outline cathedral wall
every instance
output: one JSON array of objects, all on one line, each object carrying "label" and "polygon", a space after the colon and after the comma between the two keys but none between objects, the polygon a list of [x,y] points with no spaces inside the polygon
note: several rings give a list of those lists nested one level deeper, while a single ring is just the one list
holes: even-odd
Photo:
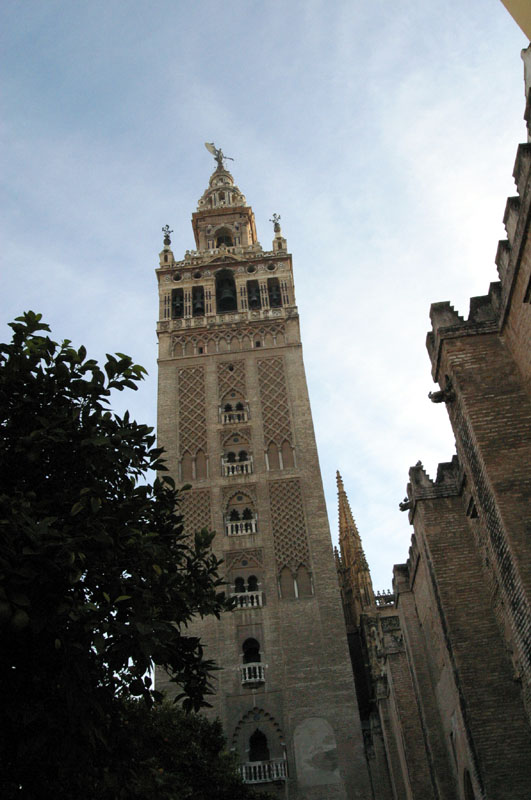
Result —
[{"label": "cathedral wall", "polygon": [[477,516],[477,536],[484,545],[486,564],[495,594],[492,601],[500,594],[496,606],[500,629],[505,632],[509,646],[513,648],[516,672],[521,675],[525,702],[531,711],[531,616],[529,599],[531,595],[531,561],[528,556],[529,538],[529,509],[531,505],[531,400],[524,387],[521,374],[504,343],[497,333],[452,338],[443,341],[441,371],[451,377],[455,398],[447,407],[456,441],[458,455],[469,480],[470,503]]},{"label": "cathedral wall", "polygon": [[[425,634],[429,664],[433,679],[438,715],[423,714],[427,727],[440,726],[451,767],[458,777],[459,792],[463,792],[465,771],[469,774],[480,795],[497,800],[510,799],[525,793],[531,756],[529,729],[518,684],[514,680],[512,665],[496,620],[490,597],[485,594],[485,576],[474,530],[475,522],[467,519],[462,493],[435,486],[430,496],[420,497],[421,492],[428,494],[427,487],[420,489],[414,506],[413,521],[420,560],[424,565],[424,577],[417,566],[417,578],[413,587],[420,624]],[[413,672],[417,672],[422,658],[410,641],[408,651]],[[421,689],[418,695],[420,704],[425,708],[429,694]],[[403,628],[408,628],[407,611],[402,607],[401,615]],[[438,759],[436,752],[431,748],[430,755]],[[398,594],[399,611],[402,599]]]},{"label": "cathedral wall", "polygon": [[425,561],[414,544],[411,550],[408,565],[394,566],[394,585],[397,608],[416,700],[414,709],[409,712],[418,715],[423,732],[422,755],[430,772],[431,780],[440,800],[453,800],[456,795],[456,784],[455,765],[450,763],[441,716],[441,709],[455,709],[456,697],[448,681],[448,665],[444,655],[444,642],[441,629],[438,624]]}]

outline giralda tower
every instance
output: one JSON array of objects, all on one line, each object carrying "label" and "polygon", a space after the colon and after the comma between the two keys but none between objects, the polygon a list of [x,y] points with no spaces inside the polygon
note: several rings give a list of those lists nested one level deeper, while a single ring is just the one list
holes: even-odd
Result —
[{"label": "giralda tower", "polygon": [[191,483],[182,509],[189,532],[205,527],[217,531],[213,549],[223,560],[228,592],[237,596],[237,609],[221,618],[196,623],[207,653],[223,669],[217,673],[213,712],[221,718],[229,746],[237,752],[245,780],[292,799],[372,798],[369,782],[306,383],[290,255],[276,215],[272,250],[264,251],[258,242],[253,211],[225,167],[223,153],[210,146],[218,164],[192,218],[196,248],[176,262],[167,233],[157,270],[160,304],[158,329],[159,345],[158,434],[176,483]]}]

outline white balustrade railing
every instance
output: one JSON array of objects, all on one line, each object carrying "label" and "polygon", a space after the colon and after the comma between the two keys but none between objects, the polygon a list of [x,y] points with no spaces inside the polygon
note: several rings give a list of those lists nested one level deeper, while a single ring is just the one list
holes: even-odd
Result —
[{"label": "white balustrade railing", "polygon": [[245,422],[248,420],[248,414],[247,410],[238,410],[229,412],[221,411],[221,420],[222,424],[232,424],[236,423]]},{"label": "white balustrade railing", "polygon": [[248,762],[240,765],[240,772],[244,783],[262,783],[286,780],[287,774],[287,763],[285,759],[276,759],[276,760]]},{"label": "white balustrade railing", "polygon": [[265,683],[265,675],[266,665],[258,662],[259,663],[248,663],[240,665],[241,681],[242,684],[253,683]]},{"label": "white balustrade railing", "polygon": [[257,518],[255,514],[252,519],[246,520],[225,520],[225,525],[226,535],[231,536],[238,536],[257,532]]},{"label": "white balustrade railing", "polygon": [[244,461],[230,462],[226,459],[222,459],[223,476],[230,476],[248,474],[252,473],[252,456],[250,458]]},{"label": "white balustrade railing", "polygon": [[236,598],[237,604],[236,608],[254,608],[263,606],[262,599],[262,593],[261,589],[256,591],[241,592],[239,593],[235,592],[231,594],[231,598]]}]

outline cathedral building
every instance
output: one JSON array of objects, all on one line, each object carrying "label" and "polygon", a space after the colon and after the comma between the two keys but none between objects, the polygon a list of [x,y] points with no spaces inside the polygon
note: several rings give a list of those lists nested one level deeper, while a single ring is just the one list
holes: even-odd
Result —
[{"label": "cathedral building", "polygon": [[[212,713],[221,719],[229,745],[237,754],[243,779],[291,800],[347,798],[365,800],[373,798],[355,693],[305,377],[291,258],[276,214],[273,218],[273,242],[267,251],[258,242],[253,211],[226,168],[222,151],[207,145],[218,163],[192,217],[195,248],[176,261],[167,227],[157,275],[160,301],[158,331],[159,345],[158,438],[166,453],[167,465],[176,482],[192,486],[184,493],[183,510],[186,529],[191,533],[204,527],[217,532],[212,549],[221,558],[228,592],[234,597],[236,609],[219,620],[207,618],[194,624],[207,655],[219,664]],[[169,686],[164,675],[157,674],[158,688]]]},{"label": "cathedral building", "polygon": [[374,596],[361,542],[339,475],[340,551],[336,557],[368,763],[374,786],[379,779],[376,800],[510,800],[531,797],[531,240],[531,45],[525,53],[528,142],[519,146],[513,173],[518,194],[508,199],[504,217],[507,239],[499,243],[496,260],[500,279],[485,296],[471,298],[469,318],[461,317],[448,302],[432,304],[427,346],[433,379],[440,386],[429,398],[445,407],[455,436],[457,453],[450,462],[440,464],[435,479],[428,475],[420,462],[410,469],[407,496],[400,505],[414,529],[407,562],[394,567],[393,596]]}]

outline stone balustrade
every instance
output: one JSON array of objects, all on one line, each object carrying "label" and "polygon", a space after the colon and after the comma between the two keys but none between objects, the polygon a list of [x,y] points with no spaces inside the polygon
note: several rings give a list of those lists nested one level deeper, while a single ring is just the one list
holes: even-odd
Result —
[{"label": "stone balustrade", "polygon": [[262,597],[262,593],[261,589],[256,591],[240,592],[231,593],[231,598],[236,598],[237,602],[237,608],[255,608],[263,606]]},{"label": "stone balustrade", "polygon": [[242,684],[255,683],[265,683],[265,677],[266,665],[259,662],[257,663],[248,663],[240,665],[241,681]]},{"label": "stone balustrade", "polygon": [[233,520],[225,519],[225,527],[226,535],[231,536],[239,536],[253,533],[257,533],[257,517],[255,513],[254,518],[247,520]]},{"label": "stone balustrade", "polygon": [[247,762],[240,765],[240,771],[243,782],[252,784],[279,781],[284,781],[287,777],[287,764],[285,759],[276,759],[265,761]]}]

